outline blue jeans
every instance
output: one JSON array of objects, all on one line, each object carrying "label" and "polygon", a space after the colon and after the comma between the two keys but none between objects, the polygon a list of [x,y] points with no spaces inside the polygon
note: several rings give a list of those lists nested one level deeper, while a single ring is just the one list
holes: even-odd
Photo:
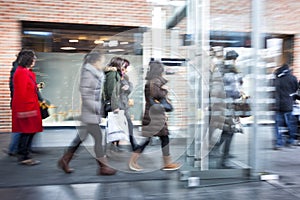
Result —
[{"label": "blue jeans", "polygon": [[11,133],[11,141],[8,148],[8,152],[11,153],[16,153],[18,152],[18,148],[19,140],[21,134],[19,133]]},{"label": "blue jeans", "polygon": [[296,116],[292,115],[292,112],[276,112],[275,117],[275,130],[276,142],[276,146],[279,147],[283,146],[284,142],[283,140],[282,133],[280,130],[280,127],[287,127],[289,136],[288,140],[285,142],[288,144],[294,144],[295,134],[296,136],[297,130],[297,120]]}]

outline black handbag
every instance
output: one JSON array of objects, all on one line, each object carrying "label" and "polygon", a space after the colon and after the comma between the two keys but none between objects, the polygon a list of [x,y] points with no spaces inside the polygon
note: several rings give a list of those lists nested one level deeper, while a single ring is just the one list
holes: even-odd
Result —
[{"label": "black handbag", "polygon": [[165,97],[166,98],[162,98],[159,100],[155,99],[152,97],[150,97],[149,100],[150,100],[150,104],[151,106],[159,104],[162,108],[163,107],[166,112],[172,112],[174,110],[173,105],[172,105],[170,100],[169,99]]},{"label": "black handbag", "polygon": [[44,102],[39,102],[40,110],[42,119],[45,119],[49,117],[50,115],[48,111],[49,105],[48,105]]}]

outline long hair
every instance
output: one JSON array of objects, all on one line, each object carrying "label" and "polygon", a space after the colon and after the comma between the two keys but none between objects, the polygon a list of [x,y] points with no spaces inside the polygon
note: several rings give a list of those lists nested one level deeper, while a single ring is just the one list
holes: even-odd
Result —
[{"label": "long hair", "polygon": [[124,62],[124,59],[120,57],[113,57],[110,61],[108,65],[108,66],[112,67],[116,67],[119,72],[121,72],[121,68]]},{"label": "long hair", "polygon": [[18,63],[18,65],[22,66],[22,67],[26,68],[30,67],[33,63],[33,62],[36,58],[35,52],[32,50],[25,49],[21,51],[18,55],[17,59],[16,59]]},{"label": "long hair", "polygon": [[146,80],[150,80],[157,77],[160,77],[164,71],[164,67],[162,63],[158,61],[151,61],[150,60],[149,65],[148,71],[146,75]]}]

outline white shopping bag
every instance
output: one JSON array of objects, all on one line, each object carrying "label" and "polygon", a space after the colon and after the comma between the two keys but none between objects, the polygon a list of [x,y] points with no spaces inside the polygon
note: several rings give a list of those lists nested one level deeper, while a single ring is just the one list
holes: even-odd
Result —
[{"label": "white shopping bag", "polygon": [[300,105],[299,104],[295,104],[294,103],[293,108],[292,114],[295,115],[300,115]]},{"label": "white shopping bag", "polygon": [[108,112],[106,129],[107,143],[109,143],[115,141],[124,140],[129,141],[129,137],[128,124],[127,120],[124,114],[124,110],[120,110],[118,113]]}]

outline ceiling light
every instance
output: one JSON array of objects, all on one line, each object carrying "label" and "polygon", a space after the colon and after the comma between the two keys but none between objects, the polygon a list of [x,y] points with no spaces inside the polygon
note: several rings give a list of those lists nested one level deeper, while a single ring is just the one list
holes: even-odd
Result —
[{"label": "ceiling light", "polygon": [[64,50],[76,50],[76,48],[74,47],[62,47],[59,49]]},{"label": "ceiling light", "polygon": [[116,40],[110,40],[108,44],[109,47],[114,47],[118,46],[118,41]]},{"label": "ceiling light", "polygon": [[75,39],[70,39],[69,42],[72,43],[76,43],[80,41],[76,39]]},{"label": "ceiling light", "polygon": [[129,44],[128,42],[120,42],[120,45],[124,45]]},{"label": "ceiling light", "polygon": [[23,33],[25,34],[32,35],[47,36],[51,36],[52,34],[52,32],[38,31],[24,31]]},{"label": "ceiling light", "polygon": [[111,53],[116,52],[122,52],[126,50],[123,49],[112,49],[110,50],[107,51]]},{"label": "ceiling light", "polygon": [[102,40],[96,40],[95,39],[94,44],[103,44],[105,42]]}]

